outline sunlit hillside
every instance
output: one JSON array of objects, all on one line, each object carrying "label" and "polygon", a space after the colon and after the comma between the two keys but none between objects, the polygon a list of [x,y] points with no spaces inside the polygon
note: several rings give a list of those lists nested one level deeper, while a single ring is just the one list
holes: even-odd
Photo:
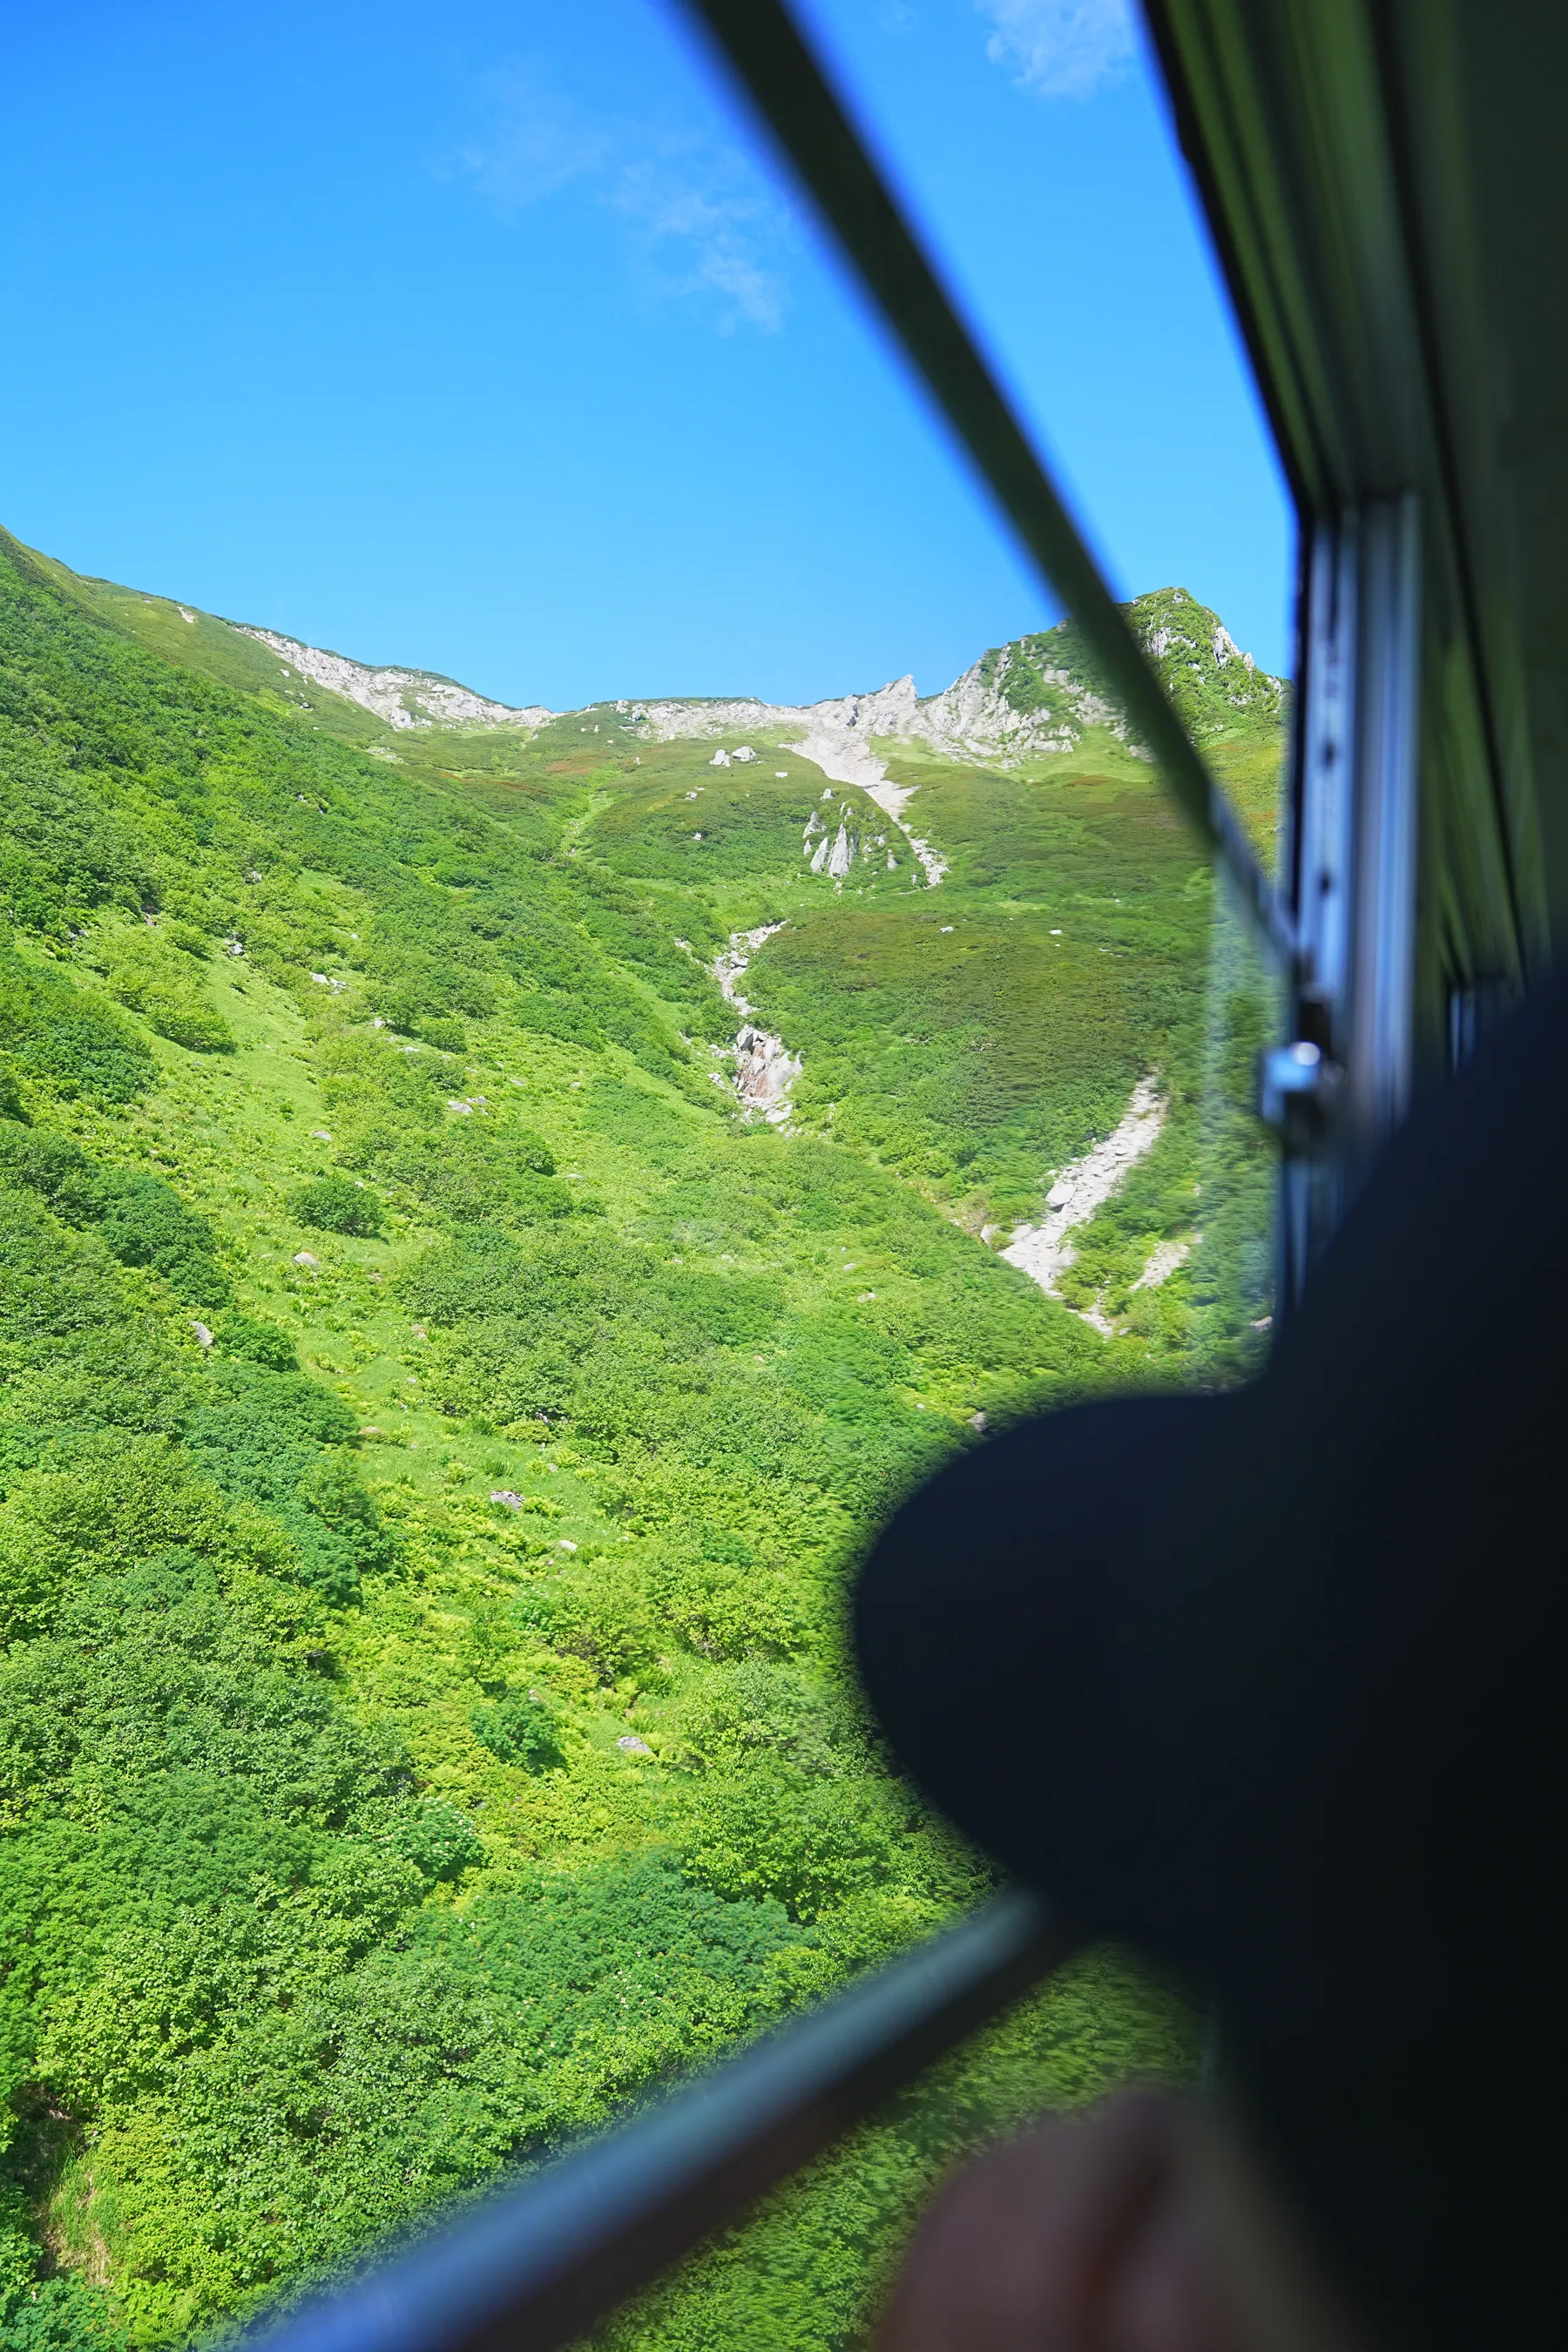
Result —
[{"label": "sunlit hillside", "polygon": [[[844,1667],[845,1579],[872,1529],[913,1481],[1011,1417],[1100,1390],[1234,1366],[1267,1312],[1268,1266],[1236,1244],[1268,1170],[1245,1118],[1214,1112],[1215,1074],[1244,1070],[1258,1010],[1215,941],[1211,877],[1065,630],[996,651],[942,698],[867,698],[868,717],[626,701],[574,713],[512,712],[419,672],[375,672],[52,565],[0,535],[0,2038],[11,2122],[0,2242],[3,2340],[28,2347],[181,2343],[266,2303],[928,1930],[989,1882],[888,1769]],[[628,2347],[849,2344],[914,2200],[957,2148],[1033,2105],[1188,2063],[1191,2029],[1175,2001],[1096,1954],[616,2329]],[[1266,835],[1279,761],[1282,702],[1190,597],[1166,591],[1133,614],[1206,749]]]}]

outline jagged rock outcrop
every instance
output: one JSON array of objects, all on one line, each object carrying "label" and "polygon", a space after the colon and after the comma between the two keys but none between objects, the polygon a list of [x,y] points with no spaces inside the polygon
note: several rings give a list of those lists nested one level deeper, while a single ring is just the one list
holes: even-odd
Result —
[{"label": "jagged rock outcrop", "polygon": [[[1074,623],[1069,622],[989,650],[951,686],[932,697],[920,698],[910,675],[868,693],[831,698],[808,706],[776,706],[755,700],[653,701],[628,706],[635,723],[655,741],[769,730],[784,747],[812,761],[836,780],[870,790],[882,783],[886,770],[871,750],[872,740],[920,742],[954,760],[1006,763],[1072,751],[1090,730],[1101,729],[1127,740],[1126,725]],[[1183,717],[1200,740],[1238,722],[1280,715],[1287,688],[1238,648],[1216,614],[1178,587],[1137,598],[1124,610]],[[899,823],[902,813],[882,802]]]},{"label": "jagged rock outcrop", "polygon": [[[1127,727],[1074,623],[1068,622],[989,650],[948,688],[921,698],[909,675],[868,692],[830,698],[808,706],[779,706],[753,698],[618,700],[614,711],[628,731],[651,742],[754,735],[808,761],[832,780],[867,791],[901,830],[910,787],[891,784],[876,744],[918,743],[953,760],[1006,765],[1073,751],[1089,730],[1102,729],[1128,741]],[[1178,587],[1138,598],[1124,610],[1172,698],[1199,741],[1239,722],[1279,717],[1288,689],[1238,647],[1215,614]],[[241,633],[269,647],[296,676],[366,709],[397,731],[429,727],[537,729],[559,716],[542,706],[507,707],[434,673],[367,665],[247,625]],[[710,765],[751,764],[759,755],[749,741],[735,749],[719,743]],[[941,879],[942,862],[928,845],[909,835],[930,881]]]},{"label": "jagged rock outcrop", "polygon": [[240,633],[270,647],[288,667],[330,692],[358,704],[397,730],[426,727],[537,729],[554,715],[542,706],[516,709],[487,699],[458,683],[434,674],[395,667],[373,667],[324,649],[312,647],[259,627],[237,624]]}]

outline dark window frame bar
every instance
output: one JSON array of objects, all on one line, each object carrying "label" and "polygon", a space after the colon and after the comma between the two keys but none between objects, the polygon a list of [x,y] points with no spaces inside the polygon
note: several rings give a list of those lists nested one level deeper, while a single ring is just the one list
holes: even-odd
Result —
[{"label": "dark window frame bar", "polygon": [[731,2056],[549,2166],[440,2221],[407,2250],[247,2338],[268,2352],[551,2352],[575,2340],[868,2116],[879,2105],[1056,1969],[1083,1940],[1036,1895],[1010,1889],[920,1946]]}]

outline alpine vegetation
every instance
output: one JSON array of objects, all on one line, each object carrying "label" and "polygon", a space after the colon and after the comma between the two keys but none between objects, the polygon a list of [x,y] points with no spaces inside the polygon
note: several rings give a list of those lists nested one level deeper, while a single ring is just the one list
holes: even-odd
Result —
[{"label": "alpine vegetation", "polygon": [[[1237,1368],[1267,1313],[1266,1158],[1238,1103],[1262,1012],[1245,971],[1216,962],[1211,883],[1069,627],[996,649],[942,696],[901,685],[812,708],[623,701],[567,714],[506,707],[422,672],[378,669],[69,572],[0,536],[0,2061],[5,2074],[0,2336],[26,2347],[184,2345],[239,2322],[925,1933],[986,1890],[989,1872],[891,1774],[845,1665],[845,1580],[881,1515],[935,1464],[1019,1415],[1110,1388]],[[816,2347],[854,2341],[911,2210],[953,2153],[1039,2105],[1190,2065],[1194,2032],[1176,1998],[1096,1952],[616,2325],[619,2347]],[[1172,589],[1132,614],[1190,720],[1266,839],[1280,741],[1281,689],[1238,656],[1215,616]]]}]

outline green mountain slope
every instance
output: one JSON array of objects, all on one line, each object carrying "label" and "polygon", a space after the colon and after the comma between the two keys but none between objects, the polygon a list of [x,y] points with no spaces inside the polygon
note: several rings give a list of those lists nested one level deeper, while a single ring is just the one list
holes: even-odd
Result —
[{"label": "green mountain slope", "polygon": [[[1209,887],[1142,763],[1110,730],[1006,773],[905,744],[888,760],[950,868],[936,890],[880,803],[783,749],[716,768],[714,738],[662,740],[614,706],[526,726],[395,726],[284,665],[239,628],[74,575],[0,537],[0,2042],[10,2136],[0,2229],[0,2313],[15,2344],[174,2343],[264,2302],[930,1927],[985,1879],[887,1769],[843,1671],[845,1570],[895,1498],[989,1421],[1131,1379],[1175,1376],[1205,1332],[1243,1330],[1258,1300],[1232,1295],[1194,1234]],[[1036,2103],[1187,2059],[1180,2011],[1102,1956],[1021,2012],[616,2331],[626,2346],[850,2341],[911,2200],[958,2146]],[[1038,1211],[1051,1174],[1110,1130],[1148,1071],[1171,1105],[1160,1141],[1082,1236],[1079,1265],[1051,1299],[985,1244]],[[713,967],[759,930],[738,987],[801,1066],[786,1124],[744,1116],[732,1085],[737,1023]],[[1278,704],[1223,721],[1250,773],[1278,759]],[[1191,1249],[1169,1282],[1134,1289],[1153,1248]],[[812,870],[827,822],[848,867]],[[1262,1164],[1231,1137],[1239,1199]],[[1069,1310],[1098,1300],[1110,1339]]]}]

